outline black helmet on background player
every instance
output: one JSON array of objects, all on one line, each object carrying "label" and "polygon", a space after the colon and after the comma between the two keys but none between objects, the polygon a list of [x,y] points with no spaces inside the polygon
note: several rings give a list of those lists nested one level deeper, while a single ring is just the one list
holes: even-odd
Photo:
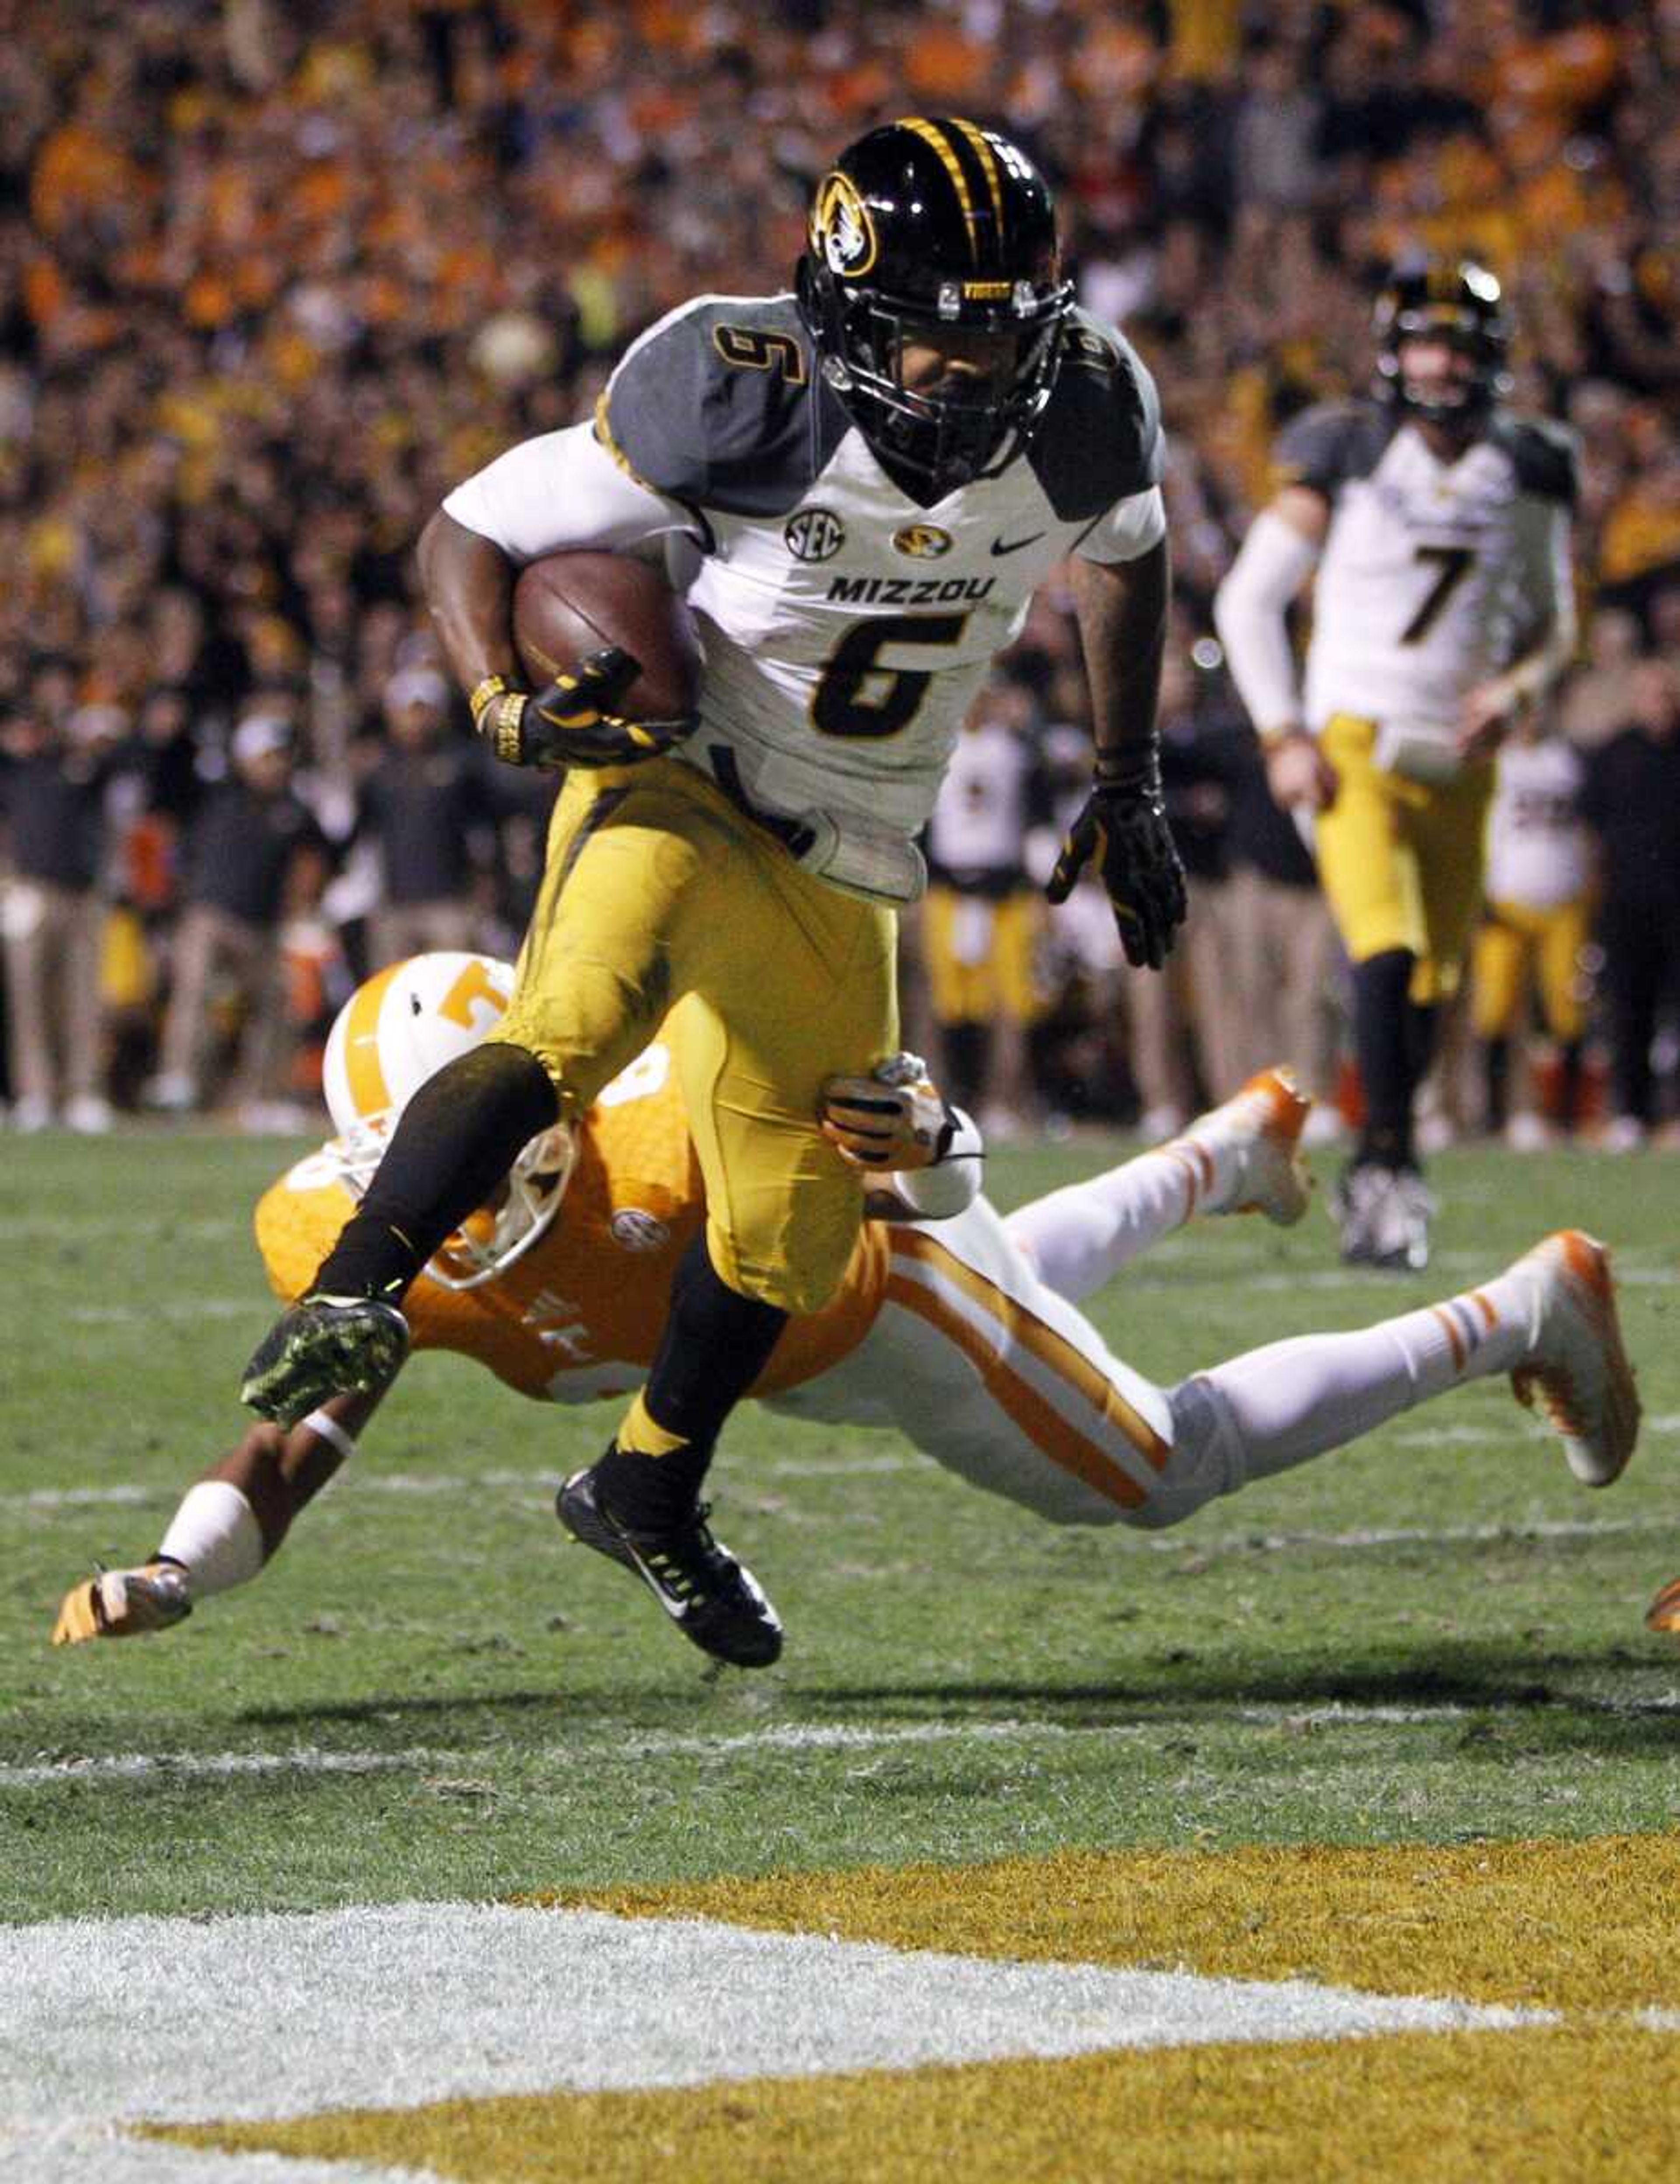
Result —
[{"label": "black helmet on background player", "polygon": [[[1374,322],[1379,355],[1375,389],[1380,398],[1427,421],[1449,424],[1477,418],[1508,391],[1511,382],[1506,366],[1511,330],[1498,279],[1485,268],[1468,259],[1448,259],[1420,254],[1397,262],[1377,302]],[[1449,392],[1426,392],[1409,384],[1399,354],[1403,343],[1416,339],[1444,341],[1470,359],[1474,370]]]},{"label": "black helmet on background player", "polygon": [[[1008,139],[964,120],[904,120],[872,131],[848,148],[818,185],[809,214],[808,248],[797,267],[798,300],[817,347],[821,370],[876,452],[941,495],[978,476],[995,475],[1023,450],[1048,404],[1060,361],[1060,330],[1072,304],[1072,286],[1061,276],[1051,192],[1033,164]],[[959,392],[914,393],[901,383],[904,343],[921,334],[935,341],[959,329],[1002,337],[999,370]]]}]

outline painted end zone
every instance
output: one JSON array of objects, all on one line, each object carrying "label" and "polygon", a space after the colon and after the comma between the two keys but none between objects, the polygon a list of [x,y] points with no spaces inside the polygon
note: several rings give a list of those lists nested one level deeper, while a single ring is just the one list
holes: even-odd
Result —
[{"label": "painted end zone", "polygon": [[970,2184],[1303,2184],[1364,2176],[1390,2184],[1476,2184],[1520,2177],[1527,2184],[1671,2184],[1677,2151],[1675,2042],[1598,2029],[1394,2037],[1307,2046],[1210,2048],[786,2081],[751,2081],[679,2092],[516,2098],[170,2133],[181,2143],[320,2159],[412,2164],[463,2184],[665,2184],[726,2176],[732,2184],[906,2184],[951,2175]]},{"label": "painted end zone", "polygon": [[1077,2179],[1282,2184],[1364,2174],[1407,2184],[1519,2176],[1578,2184],[1669,2184],[1680,2162],[1680,1838],[1401,1848],[1071,1855],[971,1868],[804,1875],[599,1894],[557,1910],[555,1944],[581,1919],[598,1964],[640,1926],[666,1969],[638,1959],[621,2005],[599,1984],[569,2027],[566,1979],[542,2014],[552,2090],[485,2089],[400,2107],[343,2103],[286,2118],[156,2126],[155,2137],[230,2153],[416,2169],[474,2184],[618,2184],[727,2174],[737,2184],[898,2184],[954,2171],[968,2184],[1069,2184]]},{"label": "painted end zone", "polygon": [[928,1866],[723,1880],[547,1897],[633,1916],[697,1915],[773,1929],[1027,1959],[1171,1966],[1243,1980],[1306,1979],[1389,1994],[1452,1994],[1485,2003],[1585,2011],[1680,2002],[1680,1833],[1663,1835],[1445,1846],[1251,1847],[1215,1856],[1194,1852],[1077,1852],[967,1868]]}]

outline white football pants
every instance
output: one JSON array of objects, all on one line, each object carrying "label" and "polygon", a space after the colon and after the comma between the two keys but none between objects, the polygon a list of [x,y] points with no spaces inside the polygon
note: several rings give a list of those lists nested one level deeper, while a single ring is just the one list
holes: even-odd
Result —
[{"label": "white football pants", "polygon": [[1533,1342],[1533,1285],[1504,1275],[1470,1293],[1354,1333],[1297,1336],[1245,1354],[1163,1390],[1116,1358],[1075,1305],[1188,1217],[1196,1189],[1183,1158],[1160,1150],[1000,1217],[984,1199],[949,1223],[893,1228],[887,1294],[876,1323],[859,1348],[825,1375],[770,1401],[778,1412],[835,1423],[895,1426],[929,1457],[973,1483],[1062,1524],[1173,1525],[1213,1497],[1338,1447],[1446,1388],[1520,1364]]}]

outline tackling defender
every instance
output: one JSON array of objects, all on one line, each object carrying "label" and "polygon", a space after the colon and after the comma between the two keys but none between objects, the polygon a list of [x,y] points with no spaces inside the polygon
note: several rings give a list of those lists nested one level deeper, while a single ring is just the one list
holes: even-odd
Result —
[{"label": "tackling defender", "polygon": [[[961,719],[1045,575],[1069,561],[1095,721],[1096,778],[1050,885],[1058,899],[1094,860],[1134,963],[1159,967],[1186,912],[1182,876],[1160,804],[1154,718],[1169,585],[1158,401],[1149,376],[1121,334],[1078,309],[1061,268],[1050,192],[1017,146],[965,120],[913,119],[870,131],[817,186],[793,294],[698,298],[635,342],[610,378],[594,421],[520,444],[451,493],[420,540],[421,573],[444,646],[481,733],[505,760],[568,767],[512,1005],[494,1034],[413,1101],[345,1231],[247,1368],[243,1399],[284,1427],[330,1394],[382,1387],[406,1347],[401,1301],[422,1268],[536,1134],[579,1117],[665,1023],[704,1185],[707,1220],[675,1272],[664,1336],[615,1438],[573,1497],[603,1542],[656,1541],[664,1563],[712,1584],[697,1502],[720,1429],[789,1324],[832,1297],[856,1247],[861,1211],[853,1175],[815,1126],[825,1080],[896,1050],[895,915],[925,881],[917,846]],[[520,688],[509,605],[519,568],[554,551],[587,547],[668,557],[686,586],[705,655],[696,719],[632,724],[614,712],[634,664],[609,649],[535,695]],[[720,1610],[738,1658],[759,1660],[780,1641],[760,1603],[744,1591]]]},{"label": "tackling defender", "polygon": [[[1344,1259],[1410,1269],[1426,1264],[1432,1201],[1421,1177],[1413,1136],[1414,1097],[1429,1064],[1440,1004],[1455,991],[1483,886],[1483,837],[1494,780],[1493,755],[1513,719],[1549,690],[1573,655],[1576,626],[1569,531],[1577,489],[1574,447],[1565,430],[1503,409],[1510,329],[1498,281],[1477,265],[1426,260],[1397,268],[1377,307],[1378,372],[1371,398],[1311,408],[1286,426],[1276,450],[1282,488],[1253,525],[1215,603],[1232,673],[1266,749],[1269,786],[1279,804],[1310,815],[1321,880],[1354,967],[1354,1031],[1367,1118],[1336,1196]],[[1299,686],[1284,616],[1316,569],[1305,693]]]},{"label": "tackling defender", "polygon": [[[1501,1370],[1548,1409],[1577,1479],[1609,1485],[1632,1455],[1639,1418],[1605,1253],[1577,1231],[1547,1239],[1499,1276],[1463,1295],[1354,1333],[1294,1337],[1160,1389],[1116,1358],[1076,1305],[1191,1215],[1256,1210],[1282,1225],[1300,1218],[1307,1195],[1295,1148],[1309,1103],[1271,1071],[1168,1145],[999,1218],[978,1191],[978,1145],[965,1117],[953,1117],[954,1150],[931,1160],[927,1086],[852,1078],[829,1088],[824,1127],[869,1211],[837,1295],[816,1313],[789,1320],[753,1390],[777,1413],[842,1424],[893,1425],[948,1469],[1055,1523],[1166,1527],[1212,1498],[1322,1455],[1447,1388]],[[655,1041],[570,1129],[548,1129],[520,1154],[505,1193],[447,1243],[414,1284],[409,1304],[415,1345],[465,1354],[526,1396],[563,1401],[623,1392],[637,1383],[659,1338],[661,1285],[703,1227],[706,1209],[669,1045]],[[512,967],[476,956],[429,956],[381,973],[348,1003],[328,1045],[327,1088],[340,1138],[293,1168],[259,1203],[257,1237],[276,1290],[293,1295],[367,1180],[401,1106],[442,1063],[475,1050],[498,1022],[515,985]],[[64,1600],[54,1642],[143,1634],[180,1620],[197,1600],[250,1580],[277,1551],[293,1518],[348,1456],[382,1392],[336,1395],[291,1429],[259,1424],[189,1490],[151,1562],[81,1583]],[[704,1556],[672,1568],[654,1543],[599,1539],[577,1496],[586,1471],[560,1488],[561,1521],[644,1581],[687,1637],[706,1652],[746,1665],[729,1602],[747,1591],[779,1641],[780,1620],[754,1580],[697,1517]]]}]

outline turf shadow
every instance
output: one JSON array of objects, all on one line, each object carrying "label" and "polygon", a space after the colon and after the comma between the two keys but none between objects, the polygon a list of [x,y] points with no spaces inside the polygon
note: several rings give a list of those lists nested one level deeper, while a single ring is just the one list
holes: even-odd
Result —
[{"label": "turf shadow", "polygon": [[458,1734],[468,1734],[475,1720],[484,1723],[487,1733],[504,1719],[548,1715],[556,1725],[570,1719],[623,1724],[628,1719],[643,1727],[667,1719],[674,1724],[690,1724],[708,1686],[704,1675],[675,1688],[670,1685],[625,1686],[607,1692],[578,1693],[548,1689],[429,1696],[380,1693],[360,1700],[253,1707],[242,1709],[229,1719],[239,1726],[291,1727],[326,1722],[390,1726],[398,1722],[453,1723]]},{"label": "turf shadow", "polygon": [[1316,1661],[1254,1668],[1176,1652],[1126,1676],[1086,1682],[1001,1680],[797,1688],[787,1692],[789,1701],[833,1719],[961,1721],[966,1716],[992,1716],[1002,1707],[1026,1717],[1079,1727],[1127,1726],[1199,1718],[1211,1724],[1222,1711],[1239,1714],[1243,1708],[1385,1708],[1527,1714],[1547,1718],[1549,1741],[1672,1750],[1680,1740],[1680,1719],[1669,1692],[1655,1692],[1644,1706],[1637,1691],[1614,1695],[1570,1687],[1580,1679],[1625,1680],[1621,1652],[1538,1655],[1531,1650],[1490,1645],[1458,1647],[1393,1663],[1338,1664]]}]

